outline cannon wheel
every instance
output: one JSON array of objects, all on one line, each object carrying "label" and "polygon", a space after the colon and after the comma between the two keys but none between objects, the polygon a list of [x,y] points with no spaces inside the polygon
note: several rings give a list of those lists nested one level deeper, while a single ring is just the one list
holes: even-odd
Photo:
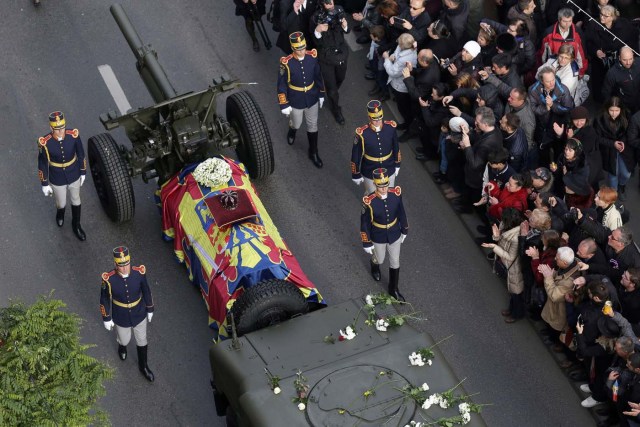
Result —
[{"label": "cannon wheel", "polygon": [[244,163],[251,178],[256,179],[263,179],[274,172],[274,156],[272,143],[266,122],[262,112],[251,94],[245,91],[241,91],[228,96],[226,103],[226,109],[227,119],[240,136],[240,142],[236,149],[239,160]]},{"label": "cannon wheel", "polygon": [[132,219],[135,209],[135,202],[133,188],[126,164],[115,141],[110,134],[102,133],[88,139],[88,155],[93,181],[100,201],[108,217],[115,222],[123,222]]},{"label": "cannon wheel", "polygon": [[306,313],[308,309],[305,298],[299,289],[292,283],[277,279],[271,279],[259,283],[251,288],[246,289],[242,295],[237,299],[231,309],[231,313],[234,317],[238,335],[242,335],[289,319],[293,316]]}]

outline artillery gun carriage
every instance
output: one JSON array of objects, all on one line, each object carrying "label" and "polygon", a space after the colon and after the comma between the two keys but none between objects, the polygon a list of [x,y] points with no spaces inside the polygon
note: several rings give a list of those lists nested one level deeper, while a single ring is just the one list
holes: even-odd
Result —
[{"label": "artillery gun carriage", "polygon": [[226,98],[226,118],[216,113],[216,103],[220,96],[239,87],[243,83],[223,77],[213,80],[213,84],[203,90],[179,95],[168,79],[152,47],[143,43],[121,5],[115,3],[109,9],[136,58],[136,69],[156,104],[120,115],[113,110],[100,115],[100,120],[107,131],[122,127],[131,143],[130,148],[116,142],[110,133],[104,133],[93,136],[88,140],[88,158],[95,187],[102,205],[109,218],[115,222],[128,221],[134,216],[135,200],[131,178],[140,175],[145,183],[157,177],[160,184],[164,183],[187,164],[199,162],[228,148],[235,150],[240,161],[244,163],[251,178],[260,179],[270,175],[274,169],[273,147],[264,116],[252,95],[247,91],[237,90]]}]

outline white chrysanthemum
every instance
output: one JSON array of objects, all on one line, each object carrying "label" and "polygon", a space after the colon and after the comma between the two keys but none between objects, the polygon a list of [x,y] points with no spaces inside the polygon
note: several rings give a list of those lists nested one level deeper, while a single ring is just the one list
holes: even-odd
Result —
[{"label": "white chrysanthemum", "polygon": [[439,404],[442,409],[447,409],[449,406],[449,402],[445,399],[441,399]]},{"label": "white chrysanthemum", "polygon": [[464,412],[466,413],[462,414],[463,424],[468,424],[470,421],[471,417],[469,412]]},{"label": "white chrysanthemum", "polygon": [[422,384],[421,389],[424,391],[428,391],[429,389],[429,387],[427,383],[426,382]]},{"label": "white chrysanthemum", "polygon": [[305,403],[301,402],[298,404],[298,408],[300,411],[304,411],[306,407]]},{"label": "white chrysanthemum", "polygon": [[232,175],[231,169],[229,165],[225,160],[218,158],[209,158],[198,165],[195,169],[192,174],[194,178],[199,184],[212,188],[216,188],[221,186],[228,182]]},{"label": "white chrysanthemum", "polygon": [[431,366],[433,362],[431,361],[433,360],[429,359],[428,358],[427,363],[430,367]]},{"label": "white chrysanthemum", "polygon": [[275,387],[273,390],[274,394],[276,394],[276,395],[281,393],[281,391],[280,387]]},{"label": "white chrysanthemum", "polygon": [[468,403],[467,402],[463,402],[458,405],[458,409],[461,415],[467,412],[470,412],[470,407]]},{"label": "white chrysanthemum", "polygon": [[373,303],[372,296],[370,295],[366,295],[365,300],[366,304],[369,305],[374,305]]},{"label": "white chrysanthemum", "polygon": [[432,406],[432,401],[430,399],[426,399],[424,403],[423,401],[422,408],[422,409],[427,410]]},{"label": "white chrysanthemum", "polygon": [[356,334],[351,326],[347,326],[344,331],[342,330],[339,331],[340,335],[345,339],[350,340],[354,338],[355,338]]}]

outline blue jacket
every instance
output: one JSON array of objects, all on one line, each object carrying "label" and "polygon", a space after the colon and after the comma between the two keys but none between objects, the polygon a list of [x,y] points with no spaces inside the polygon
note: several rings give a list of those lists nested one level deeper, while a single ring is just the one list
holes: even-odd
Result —
[{"label": "blue jacket", "polygon": [[118,274],[115,269],[111,271],[102,274],[102,281],[100,303],[100,308],[103,321],[107,322],[113,320],[116,325],[122,327],[134,327],[144,320],[146,314],[154,311],[154,307],[151,292],[146,279],[146,269],[144,265],[137,266],[132,266],[129,276],[125,278]]},{"label": "blue jacket", "polygon": [[64,139],[61,141],[56,141],[51,133],[39,138],[38,143],[39,152],[38,157],[38,173],[42,186],[46,186],[50,183],[54,185],[61,186],[70,184],[78,180],[81,175],[86,175],[86,160],[81,139],[77,129],[66,130]]},{"label": "blue jacket", "polygon": [[277,84],[278,100],[281,110],[290,106],[296,109],[303,109],[311,107],[317,103],[320,97],[324,97],[324,84],[321,73],[316,50],[312,49],[307,51],[305,56],[301,61],[291,55],[281,58]]},{"label": "blue jacket", "polygon": [[364,247],[371,247],[375,243],[382,244],[387,243],[391,244],[395,242],[400,238],[402,234],[406,235],[409,227],[401,196],[401,188],[397,186],[388,188],[387,198],[383,199],[377,196],[375,192],[368,195],[363,198],[363,204],[361,216],[361,239]]},{"label": "blue jacket", "polygon": [[373,170],[377,168],[386,168],[389,175],[394,175],[397,166],[399,168],[401,164],[401,157],[396,128],[396,123],[393,121],[384,121],[380,132],[376,132],[370,125],[367,125],[357,128],[352,149],[351,168],[352,178],[357,179],[363,176],[369,179],[372,179]]}]

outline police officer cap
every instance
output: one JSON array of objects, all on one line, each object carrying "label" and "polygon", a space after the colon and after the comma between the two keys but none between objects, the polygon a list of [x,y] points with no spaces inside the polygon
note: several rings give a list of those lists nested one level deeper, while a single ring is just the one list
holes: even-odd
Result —
[{"label": "police officer cap", "polygon": [[385,187],[389,185],[389,177],[387,173],[387,169],[385,168],[378,168],[373,171],[373,180],[374,184],[378,187]]},{"label": "police officer cap", "polygon": [[49,114],[49,118],[50,126],[54,129],[60,129],[65,127],[65,121],[64,114],[60,111],[55,111]]},{"label": "police officer cap", "polygon": [[290,44],[293,50],[299,50],[306,49],[306,41],[303,33],[299,31],[290,34],[289,37]]},{"label": "police officer cap", "polygon": [[125,246],[119,246],[115,248],[114,247],[113,252],[114,262],[119,266],[124,266],[130,264],[130,258],[129,249]]},{"label": "police officer cap", "polygon": [[383,118],[383,114],[382,103],[378,100],[371,100],[367,105],[367,109],[369,117],[374,120],[380,120]]}]

